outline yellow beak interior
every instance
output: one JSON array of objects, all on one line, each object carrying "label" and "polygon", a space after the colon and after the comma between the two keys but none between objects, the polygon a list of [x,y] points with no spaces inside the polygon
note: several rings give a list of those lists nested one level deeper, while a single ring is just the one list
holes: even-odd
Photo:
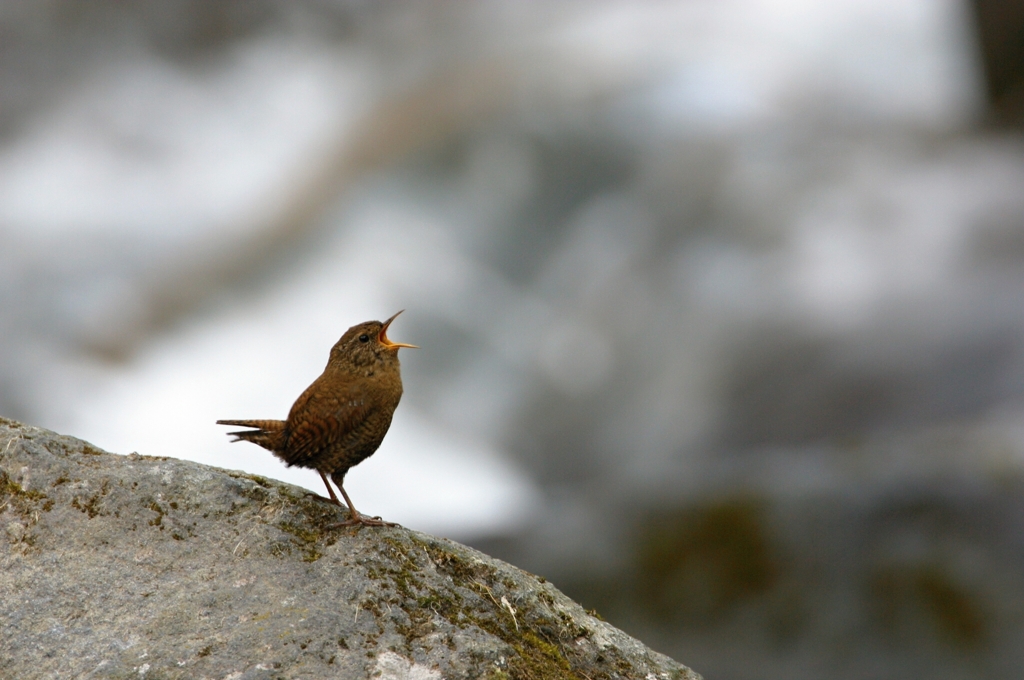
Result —
[{"label": "yellow beak interior", "polygon": [[384,322],[383,326],[378,335],[378,341],[387,348],[391,349],[406,348],[418,348],[418,346],[405,343],[397,343],[393,342],[387,337],[386,332],[388,328],[395,318],[405,310],[401,310],[386,321]]}]

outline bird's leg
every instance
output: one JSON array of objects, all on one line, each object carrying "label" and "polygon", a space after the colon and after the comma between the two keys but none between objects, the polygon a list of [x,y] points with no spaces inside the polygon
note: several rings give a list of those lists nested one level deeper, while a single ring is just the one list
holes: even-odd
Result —
[{"label": "bird's leg", "polygon": [[[326,486],[330,496],[330,501],[339,506],[343,506],[337,497],[326,476],[322,471],[318,471]],[[312,492],[308,492],[307,496],[313,496],[322,500],[327,500],[322,497]]]},{"label": "bird's leg", "polygon": [[362,514],[357,511],[344,489],[342,484],[337,485],[348,506],[350,513],[350,519],[327,527],[332,529],[347,526],[359,525],[374,526],[399,526],[395,523],[387,522],[378,517],[369,517]]},{"label": "bird's leg", "polygon": [[318,471],[329,493],[331,500],[338,505],[342,505],[333,490],[329,482],[327,477],[324,472]]}]

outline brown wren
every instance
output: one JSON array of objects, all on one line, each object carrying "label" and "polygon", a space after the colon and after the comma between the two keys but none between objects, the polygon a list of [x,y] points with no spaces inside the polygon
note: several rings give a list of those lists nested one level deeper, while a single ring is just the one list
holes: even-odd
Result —
[{"label": "brown wren", "polygon": [[413,345],[389,341],[385,332],[401,311],[384,322],[370,321],[351,327],[332,348],[325,370],[295,401],[286,420],[217,420],[218,424],[255,428],[229,433],[238,441],[249,441],[271,451],[289,467],[293,465],[317,470],[327,487],[332,502],[341,505],[328,480],[328,475],[341,492],[350,512],[350,519],[335,526],[360,525],[395,526],[376,517],[368,517],[358,512],[342,486],[348,470],[370,456],[377,450],[388,430],[403,391],[398,354],[400,347],[417,348]]}]

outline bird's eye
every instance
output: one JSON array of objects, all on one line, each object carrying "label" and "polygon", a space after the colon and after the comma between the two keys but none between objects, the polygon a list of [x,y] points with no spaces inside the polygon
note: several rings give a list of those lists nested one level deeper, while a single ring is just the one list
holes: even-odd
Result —
[{"label": "bird's eye", "polygon": [[369,336],[365,334],[361,334],[358,338],[360,342],[365,343],[369,341]]}]

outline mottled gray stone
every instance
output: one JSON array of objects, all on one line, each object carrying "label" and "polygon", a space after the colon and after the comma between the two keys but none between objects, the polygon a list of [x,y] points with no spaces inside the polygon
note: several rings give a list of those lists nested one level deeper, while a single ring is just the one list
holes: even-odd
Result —
[{"label": "mottled gray stone", "polygon": [[400,528],[327,529],[344,513],[295,487],[254,476],[175,459],[110,455],[80,440],[0,418],[0,678],[370,678],[422,680],[446,678],[576,678],[699,679],[695,673],[592,616],[544,580],[459,544]]}]

